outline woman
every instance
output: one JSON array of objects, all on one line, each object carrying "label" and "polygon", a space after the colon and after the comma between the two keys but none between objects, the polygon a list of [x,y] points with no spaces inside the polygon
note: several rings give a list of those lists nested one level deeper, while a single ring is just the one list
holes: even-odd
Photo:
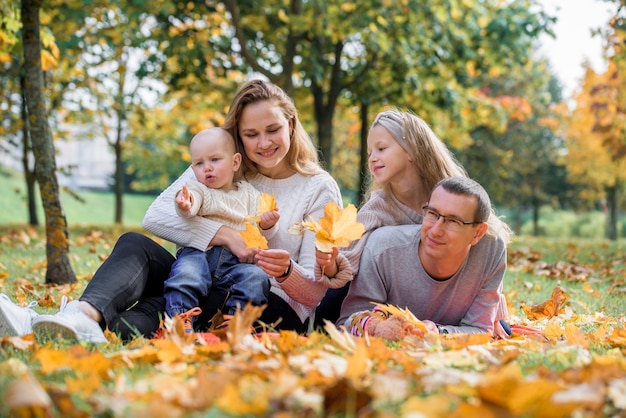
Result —
[{"label": "woman", "polygon": [[[278,87],[262,80],[254,80],[241,87],[232,102],[223,127],[234,136],[243,158],[242,173],[245,179],[262,192],[274,195],[281,218],[276,236],[268,241],[269,250],[248,250],[238,231],[202,217],[186,219],[174,215],[174,193],[195,175],[189,168],[152,203],[145,216],[143,226],[149,231],[180,246],[204,250],[209,246],[225,246],[243,262],[256,262],[271,278],[271,288],[267,306],[259,320],[267,324],[277,324],[276,329],[288,329],[304,332],[307,328],[307,320],[324,295],[332,280],[315,273],[316,253],[312,231],[297,236],[287,231],[296,222],[310,218],[318,219],[324,214],[323,207],[331,201],[342,207],[340,190],[334,179],[320,167],[315,147],[301,124],[293,101]],[[150,335],[156,331],[165,306],[162,283],[167,279],[174,257],[160,245],[141,234],[127,233],[120,237],[110,256],[97,271],[78,301],[71,302],[55,315],[40,315],[32,321],[33,332],[44,331],[54,335],[59,334],[87,341],[103,341],[102,329],[107,327],[127,339],[136,334]],[[200,327],[221,305],[224,296],[200,302],[204,317],[195,322]],[[349,269],[349,262],[342,255],[336,260],[341,270]]]}]

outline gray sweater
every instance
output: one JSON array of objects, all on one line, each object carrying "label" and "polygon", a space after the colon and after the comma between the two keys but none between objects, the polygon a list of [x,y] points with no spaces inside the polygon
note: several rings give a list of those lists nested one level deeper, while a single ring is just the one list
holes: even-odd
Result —
[{"label": "gray sweater", "polygon": [[379,228],[372,232],[363,251],[358,275],[351,284],[348,294],[342,305],[340,317],[337,323],[351,330],[351,315],[359,312],[373,310],[372,302],[395,305],[402,309],[407,308],[419,319],[432,321],[451,333],[493,333],[494,321],[506,311],[506,303],[502,291],[503,279],[506,268],[506,247],[502,239],[487,235],[471,248],[468,256],[459,269],[451,278],[443,281],[435,280],[426,273],[417,254],[420,241],[421,225],[404,225]]}]

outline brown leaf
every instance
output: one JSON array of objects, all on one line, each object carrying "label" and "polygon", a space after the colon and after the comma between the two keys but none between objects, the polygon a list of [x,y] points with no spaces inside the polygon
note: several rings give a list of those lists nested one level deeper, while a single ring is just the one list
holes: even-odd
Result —
[{"label": "brown leaf", "polygon": [[4,394],[3,403],[12,416],[17,417],[53,417],[53,409],[52,401],[46,392],[36,379],[29,373],[10,383]]},{"label": "brown leaf", "polygon": [[570,297],[560,286],[556,286],[553,290],[551,299],[535,305],[531,306],[522,303],[522,309],[529,320],[537,320],[545,318],[551,318],[556,316],[562,312],[562,306]]},{"label": "brown leaf", "polygon": [[332,385],[328,387],[323,391],[324,401],[324,405],[323,416],[359,416],[372,400],[372,396],[368,391],[356,389],[350,380],[343,379],[339,379]]}]

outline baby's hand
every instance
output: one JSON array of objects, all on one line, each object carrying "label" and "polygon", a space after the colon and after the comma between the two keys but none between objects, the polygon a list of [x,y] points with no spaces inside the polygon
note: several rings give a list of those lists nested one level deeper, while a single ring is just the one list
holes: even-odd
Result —
[{"label": "baby's hand", "polygon": [[193,195],[189,191],[188,187],[185,185],[183,185],[181,190],[177,193],[175,201],[179,209],[186,212],[190,211],[193,204]]},{"label": "baby's hand", "polygon": [[264,212],[260,217],[259,225],[262,230],[266,230],[272,228],[278,221],[280,217],[278,210]]}]

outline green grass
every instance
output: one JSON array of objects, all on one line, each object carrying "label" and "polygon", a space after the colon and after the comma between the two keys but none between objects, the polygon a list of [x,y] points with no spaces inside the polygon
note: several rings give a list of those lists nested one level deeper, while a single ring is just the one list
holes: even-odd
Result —
[{"label": "green grass", "polygon": [[505,279],[505,293],[515,294],[517,306],[524,302],[528,304],[537,303],[550,298],[553,288],[559,284],[571,296],[570,303],[574,312],[582,313],[599,312],[617,316],[626,311],[626,284],[623,279],[626,275],[626,240],[611,241],[600,239],[546,238],[537,238],[525,236],[517,236],[509,247],[509,264]]},{"label": "green grass", "polygon": [[[62,191],[60,195],[61,202],[68,224],[73,226],[84,225],[110,225],[114,223],[115,202],[113,193],[85,192],[74,193],[67,191]],[[12,172],[0,171],[0,189],[2,196],[0,203],[0,224],[22,224],[28,222],[27,204],[25,190],[25,182],[21,174]],[[156,196],[127,194],[123,198],[123,224],[130,227],[140,226],[145,212]],[[38,218],[41,225],[45,223],[44,213],[39,198],[39,193],[37,188]]]}]

